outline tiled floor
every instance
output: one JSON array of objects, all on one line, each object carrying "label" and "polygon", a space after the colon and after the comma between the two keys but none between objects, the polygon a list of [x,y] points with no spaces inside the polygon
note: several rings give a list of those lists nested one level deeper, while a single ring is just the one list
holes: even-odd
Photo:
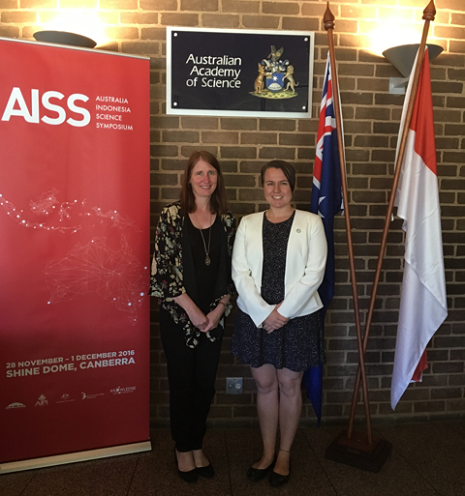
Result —
[{"label": "tiled floor", "polygon": [[57,467],[0,475],[0,496],[175,496],[179,495],[228,496],[280,495],[307,496],[465,496],[465,419],[456,421],[375,426],[374,435],[383,437],[392,443],[392,452],[379,473],[368,472],[325,459],[325,450],[341,430],[342,426],[327,426],[320,428],[300,428],[292,452],[292,472],[288,485],[276,489],[271,487],[266,479],[257,483],[249,482],[244,475],[248,467],[260,454],[260,440],[258,431],[253,429],[212,429],[207,433],[205,449],[215,468],[216,474],[213,480],[201,480],[189,485],[178,478],[174,468],[173,447],[167,428],[152,430],[152,452],[130,455]]}]

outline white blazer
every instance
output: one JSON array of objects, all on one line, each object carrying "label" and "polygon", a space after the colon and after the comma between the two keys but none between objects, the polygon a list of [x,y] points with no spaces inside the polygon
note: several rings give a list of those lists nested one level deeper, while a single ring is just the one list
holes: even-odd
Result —
[{"label": "white blazer", "polygon": [[[317,291],[323,279],[325,270],[327,254],[327,246],[323,224],[319,216],[308,212],[296,210],[287,247],[285,282],[285,297],[278,311],[282,315],[290,319],[312,313],[320,309],[323,305]],[[262,232],[264,212],[247,215],[241,221],[236,234],[232,257],[232,277],[239,295],[237,302],[240,309],[251,317],[257,327],[261,327],[263,322],[276,306],[265,302],[261,295],[262,272],[263,266],[263,245]]]}]

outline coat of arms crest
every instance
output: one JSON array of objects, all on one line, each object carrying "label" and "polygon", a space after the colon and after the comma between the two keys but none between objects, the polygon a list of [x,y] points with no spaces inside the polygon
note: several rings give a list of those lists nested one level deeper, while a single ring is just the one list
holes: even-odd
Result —
[{"label": "coat of arms crest", "polygon": [[278,50],[272,45],[270,54],[258,64],[258,74],[255,80],[254,86],[254,90],[251,94],[260,98],[279,99],[293,98],[297,95],[296,88],[299,83],[295,81],[294,74],[294,67],[288,59],[281,60],[284,50],[284,46]]}]

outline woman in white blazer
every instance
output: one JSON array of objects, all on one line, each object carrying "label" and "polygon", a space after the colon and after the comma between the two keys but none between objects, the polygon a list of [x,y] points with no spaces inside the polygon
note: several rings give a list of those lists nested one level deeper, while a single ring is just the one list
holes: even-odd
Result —
[{"label": "woman in white blazer", "polygon": [[[324,363],[322,325],[319,313],[322,303],[317,291],[323,279],[326,264],[327,246],[322,222],[318,215],[294,209],[291,204],[295,183],[295,169],[285,161],[271,161],[262,168],[261,177],[265,198],[270,205],[266,211],[249,215],[243,218],[237,231],[232,258],[232,274],[238,295],[238,310],[231,346],[232,353],[245,363],[250,364],[252,373],[257,385],[257,408],[263,444],[263,456],[248,469],[247,476],[252,481],[260,480],[270,473],[270,484],[276,487],[287,482],[290,474],[290,452],[300,418],[302,403],[301,384],[302,374],[307,368]],[[276,454],[276,442],[278,425],[280,430],[280,447]]]}]

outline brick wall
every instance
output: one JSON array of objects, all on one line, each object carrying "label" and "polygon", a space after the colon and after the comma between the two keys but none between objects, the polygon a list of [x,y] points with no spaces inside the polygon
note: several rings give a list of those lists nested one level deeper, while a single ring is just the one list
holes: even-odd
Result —
[{"label": "brick wall", "polygon": [[[307,209],[310,197],[317,117],[309,120],[171,116],[165,115],[165,26],[248,29],[311,30],[316,32],[314,94],[314,115],[318,114],[328,37],[321,26],[326,1],[193,0],[0,0],[0,36],[29,39],[61,10],[83,7],[94,10],[105,25],[105,33],[111,41],[98,47],[151,57],[151,192],[152,235],[161,206],[178,198],[180,180],[186,159],[194,149],[207,149],[219,157],[225,176],[231,209],[238,217],[265,208],[258,182],[258,171],[267,160],[281,158],[292,162],[298,171],[297,190],[294,197],[297,207]],[[411,385],[393,414],[389,404],[390,387],[404,252],[401,222],[397,218],[392,224],[381,277],[366,358],[371,411],[374,418],[414,418],[465,414],[465,87],[465,7],[462,0],[437,0],[437,17],[431,27],[429,40],[442,45],[445,50],[431,65],[432,83],[449,316],[428,346],[430,366],[421,384]],[[369,32],[395,13],[406,26],[419,25],[427,0],[332,0],[331,8],[336,18],[335,39],[345,131],[346,154],[356,269],[363,324],[369,299],[392,179],[396,140],[404,96],[388,94],[389,78],[401,76],[385,59],[369,53]],[[324,383],[324,417],[326,421],[345,422],[348,415],[358,359],[344,221],[340,217],[336,222],[336,294],[326,318],[326,339],[327,361]],[[230,319],[219,367],[216,396],[210,418],[212,422],[234,424],[254,422],[256,417],[254,385],[247,367],[236,362],[229,352],[231,325]],[[166,425],[168,416],[167,380],[157,326],[157,304],[152,301],[151,377],[151,418],[154,425]],[[233,396],[224,394],[226,377],[244,377],[244,395]],[[314,417],[310,403],[305,399],[302,419],[312,422]]]}]

